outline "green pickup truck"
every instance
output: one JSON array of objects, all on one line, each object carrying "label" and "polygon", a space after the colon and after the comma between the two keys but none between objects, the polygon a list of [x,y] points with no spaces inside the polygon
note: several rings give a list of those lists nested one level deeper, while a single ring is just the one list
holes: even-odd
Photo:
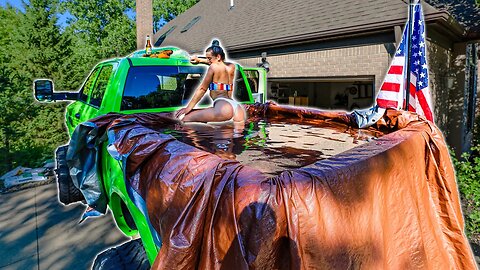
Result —
[{"label": "green pickup truck", "polygon": [[[130,114],[148,112],[173,112],[186,105],[202,78],[208,66],[201,64],[190,64],[190,56],[183,50],[173,47],[153,48],[152,55],[146,56],[144,50],[137,51],[123,58],[117,58],[101,62],[92,70],[78,92],[54,92],[54,85],[52,81],[47,79],[35,80],[34,85],[35,96],[38,101],[71,101],[66,110],[66,124],[70,137],[78,125],[93,118],[109,113]],[[152,264],[161,246],[161,241],[149,223],[148,218],[136,206],[128,195],[121,164],[109,154],[106,143],[101,146],[98,168],[99,184],[106,196],[108,205],[120,230],[128,236],[134,236],[139,234],[149,262]],[[262,68],[246,68],[237,64],[234,97],[239,103],[250,104],[257,102],[265,102],[266,96],[266,70]],[[65,204],[81,201],[84,199],[79,189],[72,181],[66,159],[67,145],[58,148],[56,154],[57,166],[56,171],[59,190],[59,200]],[[198,107],[205,107],[210,105],[210,99],[203,99]],[[169,56],[161,53],[168,50],[174,51]]]}]

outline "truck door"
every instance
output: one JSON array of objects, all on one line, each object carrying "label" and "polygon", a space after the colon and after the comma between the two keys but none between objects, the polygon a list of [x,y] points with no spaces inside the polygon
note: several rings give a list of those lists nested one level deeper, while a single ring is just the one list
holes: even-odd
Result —
[{"label": "truck door", "polygon": [[255,102],[265,103],[266,101],[267,76],[265,68],[242,68],[249,86],[252,93],[252,96]]},{"label": "truck door", "polygon": [[99,110],[102,110],[102,114],[105,113],[111,112],[110,105],[108,101],[104,100],[104,98],[107,88],[110,84],[110,81],[112,77],[113,71],[116,65],[117,64],[106,64],[102,66],[93,88],[91,92],[90,96],[88,100],[88,104],[93,108],[87,113],[86,118],[89,119],[98,116]]},{"label": "truck door", "polygon": [[67,111],[66,118],[68,130],[71,134],[77,125],[84,121],[85,117],[84,110],[88,107],[87,102],[94,85],[96,79],[100,70],[100,67],[96,67],[90,74],[81,88],[79,94],[79,100],[75,102],[68,106]]},{"label": "truck door", "polygon": [[98,116],[106,89],[113,70],[113,64],[105,64],[99,67],[99,71],[96,73],[98,74],[94,80],[93,86],[87,94],[87,101],[80,112],[79,111],[80,116],[79,121],[84,122],[89,120]]}]

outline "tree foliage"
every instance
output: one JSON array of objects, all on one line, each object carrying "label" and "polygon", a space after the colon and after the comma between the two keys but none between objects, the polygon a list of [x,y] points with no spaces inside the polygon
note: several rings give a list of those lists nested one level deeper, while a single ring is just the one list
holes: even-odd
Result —
[{"label": "tree foliage", "polygon": [[130,52],[134,49],[136,44],[135,33],[135,24],[134,20],[128,17],[127,12],[134,10],[135,0],[63,0],[61,4],[62,11],[66,11],[72,16],[68,22],[67,31],[76,37],[77,42],[82,45],[84,50],[89,50],[91,55],[95,60],[107,58],[115,56],[122,56]]},{"label": "tree foliage", "polygon": [[480,0],[458,0],[454,1],[446,0],[427,0],[428,3],[436,8],[441,9],[445,9],[462,25],[469,31],[480,32]]},{"label": "tree foliage", "polygon": [[64,57],[68,57],[64,52],[64,47],[69,47],[69,40],[62,36],[56,23],[55,4],[52,0],[31,0],[29,5],[24,6],[26,12],[22,13],[11,7],[2,9],[0,23],[4,32],[0,37],[2,45],[1,56],[2,64],[0,103],[4,109],[0,121],[1,136],[0,151],[4,154],[0,169],[3,171],[8,170],[18,165],[37,165],[47,157],[51,158],[55,145],[66,140],[66,136],[62,126],[58,127],[57,123],[61,122],[61,113],[65,107],[60,104],[53,104],[45,106],[41,106],[34,101],[32,93],[32,79],[49,77],[54,79],[63,71],[59,65]]},{"label": "tree foliage", "polygon": [[[135,0],[31,0],[23,3],[22,10],[8,5],[0,8],[0,106],[2,110],[0,117],[0,175],[19,165],[31,167],[40,165],[44,160],[53,158],[54,149],[68,140],[64,122],[65,102],[47,104],[34,101],[32,86],[33,80],[37,78],[49,78],[54,80],[56,91],[61,90],[74,91],[78,89],[91,69],[101,60],[126,55],[136,49],[135,8]],[[196,3],[199,0],[176,1],[153,0],[155,30]],[[67,21],[60,28],[57,16],[62,13],[69,14]]]}]

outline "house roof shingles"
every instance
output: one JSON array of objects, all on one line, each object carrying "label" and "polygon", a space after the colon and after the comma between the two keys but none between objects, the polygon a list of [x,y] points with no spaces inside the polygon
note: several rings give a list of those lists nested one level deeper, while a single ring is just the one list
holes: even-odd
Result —
[{"label": "house roof shingles", "polygon": [[[337,2],[313,0],[235,0],[235,6],[231,9],[229,8],[230,0],[201,0],[195,5],[168,23],[154,36],[155,41],[164,33],[173,26],[178,26],[165,39],[160,45],[167,45],[178,46],[192,53],[198,53],[208,46],[213,38],[218,38],[229,51],[237,51],[258,46],[273,46],[288,43],[360,33],[377,29],[390,29],[394,26],[404,24],[407,18],[408,2],[400,0],[377,0],[369,1],[347,0]],[[446,16],[446,12],[437,10],[428,4],[423,2],[425,16],[427,20]],[[181,30],[196,16],[201,16],[200,20],[187,31],[181,34]]]}]

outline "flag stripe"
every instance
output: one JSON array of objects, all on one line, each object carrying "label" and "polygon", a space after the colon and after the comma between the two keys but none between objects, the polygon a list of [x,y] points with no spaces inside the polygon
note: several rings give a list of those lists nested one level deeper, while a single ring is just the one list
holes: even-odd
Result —
[{"label": "flag stripe", "polygon": [[[402,66],[402,68],[405,62],[405,58],[404,55],[397,55],[392,59],[391,66]],[[400,44],[400,46],[398,47],[400,47],[404,44]],[[405,33],[404,34],[405,36]]]},{"label": "flag stripe", "polygon": [[383,108],[397,108],[398,106],[398,102],[393,100],[385,99],[381,99],[377,98],[377,105]]},{"label": "flag stripe", "polygon": [[393,83],[403,84],[403,75],[391,74],[386,73],[388,74],[385,75],[384,82],[388,82]]},{"label": "flag stripe", "polygon": [[388,72],[388,74],[392,74],[401,75],[403,74],[403,66],[391,66]]},{"label": "flag stripe", "polygon": [[396,101],[398,100],[399,96],[400,93],[389,91],[382,91],[378,94],[377,98],[380,99],[386,99]]},{"label": "flag stripe", "polygon": [[410,97],[412,97],[412,95],[415,99],[416,93],[416,88],[414,84],[410,83],[409,88]]},{"label": "flag stripe", "polygon": [[381,90],[388,91],[399,92],[400,90],[400,84],[396,83],[384,82],[381,88]]},{"label": "flag stripe", "polygon": [[392,108],[399,109],[402,104],[399,104],[399,102],[403,97],[404,73],[405,58],[404,54],[405,42],[404,42],[407,32],[405,27],[403,35],[402,41],[397,48],[397,51],[390,64],[389,68],[382,84],[376,98],[377,103],[379,107],[384,108]]},{"label": "flag stripe", "polygon": [[414,112],[418,111],[416,109],[417,106],[416,105],[416,100],[415,96],[410,95],[408,111]]},{"label": "flag stripe", "polygon": [[418,91],[416,94],[418,103],[422,109],[425,116],[428,120],[433,121],[433,114],[430,108],[429,104],[428,104],[423,91]]}]

